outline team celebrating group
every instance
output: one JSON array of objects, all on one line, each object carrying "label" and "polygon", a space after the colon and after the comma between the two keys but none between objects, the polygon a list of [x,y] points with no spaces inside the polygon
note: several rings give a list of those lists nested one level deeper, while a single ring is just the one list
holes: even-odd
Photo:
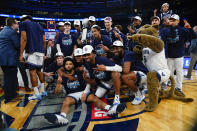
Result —
[{"label": "team celebrating group", "polygon": [[[134,17],[131,26],[130,24],[127,28],[129,32],[126,36],[122,31],[122,25],[116,25],[112,28],[112,17],[104,17],[104,23],[105,29],[101,29],[100,25],[96,25],[96,19],[94,16],[90,16],[87,20],[82,22],[83,28],[82,30],[80,20],[74,20],[74,27],[77,31],[71,34],[71,23],[68,21],[58,23],[59,31],[53,41],[49,39],[46,46],[44,31],[41,25],[32,21],[32,17],[28,15],[22,16],[19,28],[20,36],[20,52],[19,61],[24,64],[29,71],[32,87],[34,94],[27,99],[32,100],[40,100],[49,93],[59,94],[61,91],[67,94],[63,102],[61,109],[60,114],[54,114],[48,113],[44,116],[50,123],[59,124],[67,124],[68,122],[67,116],[70,110],[70,106],[79,102],[92,102],[99,108],[107,111],[107,115],[112,116],[122,112],[126,109],[126,105],[120,101],[120,92],[122,85],[126,85],[130,91],[134,93],[134,98],[131,102],[132,105],[139,105],[145,98],[145,93],[147,93],[147,73],[151,71],[155,71],[158,78],[160,78],[160,82],[163,90],[167,88],[168,82],[170,75],[174,75],[174,71],[176,71],[176,90],[180,93],[184,95],[182,91],[182,76],[184,49],[185,42],[191,40],[194,33],[189,23],[185,21],[185,27],[179,27],[180,17],[168,10],[170,4],[165,3],[162,6],[163,11],[160,16],[156,16],[156,11],[154,11],[154,15],[151,19],[151,25],[156,28],[158,28],[161,20],[163,22],[160,27],[158,38],[164,41],[166,47],[159,53],[155,52],[147,47],[143,47],[142,58],[132,50],[139,43],[134,43],[128,39],[139,31],[142,23],[142,18],[138,16]],[[113,90],[114,92],[114,97],[113,104],[109,105],[105,103],[100,99]],[[50,90],[47,94],[44,82],[48,83]],[[41,84],[38,84],[38,77]],[[14,21],[14,25],[18,22]]]}]

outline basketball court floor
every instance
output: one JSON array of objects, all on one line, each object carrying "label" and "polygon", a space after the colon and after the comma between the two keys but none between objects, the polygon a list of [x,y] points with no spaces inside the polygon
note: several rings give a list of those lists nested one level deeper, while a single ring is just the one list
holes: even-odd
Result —
[{"label": "basketball court floor", "polygon": [[[91,104],[80,104],[72,106],[70,113],[68,116],[69,124],[61,126],[49,124],[44,118],[44,113],[59,113],[62,103],[65,97],[64,92],[57,96],[51,93],[40,101],[28,101],[28,96],[33,93],[26,93],[21,87],[19,93],[24,96],[22,100],[17,102],[12,102],[5,104],[4,103],[3,97],[1,97],[1,106],[0,110],[3,115],[3,118],[7,127],[12,128],[19,130],[30,131],[35,131],[39,130],[44,131],[80,131],[78,130],[85,131],[83,130],[92,131],[133,131],[137,130],[138,131],[188,131],[192,129],[197,119],[197,71],[193,71],[193,75],[192,80],[183,80],[183,91],[187,97],[191,97],[195,100],[191,103],[184,103],[179,101],[173,100],[166,100],[164,99],[160,100],[158,107],[154,112],[144,112],[143,109],[148,101],[147,97],[140,105],[135,106],[130,104],[133,97],[129,97],[124,94],[128,93],[126,88],[122,88],[121,102],[126,102],[127,106],[126,110],[117,116],[113,118],[106,116],[106,111],[98,109]],[[109,95],[102,99],[104,101],[111,104],[113,100],[113,95]],[[187,69],[183,71],[186,73]]]}]

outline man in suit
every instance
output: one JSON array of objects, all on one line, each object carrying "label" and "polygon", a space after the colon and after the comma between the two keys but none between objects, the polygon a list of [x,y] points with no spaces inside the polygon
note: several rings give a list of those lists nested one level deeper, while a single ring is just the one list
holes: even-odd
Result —
[{"label": "man in suit", "polygon": [[16,20],[12,18],[8,18],[7,20],[6,18],[6,25],[0,33],[0,65],[2,70],[4,74],[4,85],[5,99],[5,103],[7,103],[16,100],[17,93],[16,92],[16,88],[18,87],[17,70],[18,63],[19,57],[19,50],[20,46],[18,36],[17,34],[18,24]]}]

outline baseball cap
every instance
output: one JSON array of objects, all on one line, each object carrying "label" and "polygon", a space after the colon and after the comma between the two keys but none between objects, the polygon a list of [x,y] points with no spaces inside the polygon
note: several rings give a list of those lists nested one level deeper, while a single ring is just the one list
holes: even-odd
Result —
[{"label": "baseball cap", "polygon": [[66,25],[70,25],[72,24],[68,21],[67,21],[63,24]]},{"label": "baseball cap", "polygon": [[105,17],[104,20],[104,22],[108,21],[112,22],[112,18],[110,17]]},{"label": "baseball cap", "polygon": [[78,20],[74,20],[74,25],[76,25],[80,26],[80,21]]},{"label": "baseball cap", "polygon": [[122,47],[123,47],[123,43],[121,41],[117,40],[113,42],[113,46]]},{"label": "baseball cap", "polygon": [[96,18],[94,16],[90,16],[88,20],[91,21],[96,21]]},{"label": "baseball cap", "polygon": [[32,16],[28,15],[22,15],[20,18],[21,22],[22,21],[26,19],[28,19],[32,20]]},{"label": "baseball cap", "polygon": [[154,19],[158,19],[160,22],[160,18],[157,16],[153,16],[152,18],[151,16],[151,21]]},{"label": "baseball cap", "polygon": [[64,57],[63,53],[61,52],[57,52],[55,55],[55,57],[62,56]]},{"label": "baseball cap", "polygon": [[168,3],[164,3],[163,5],[162,3],[162,8],[164,6],[168,6],[169,8],[169,4]]},{"label": "baseball cap", "polygon": [[137,16],[136,16],[132,19],[134,19],[138,20],[142,22],[142,21],[141,17]]},{"label": "baseball cap", "polygon": [[64,22],[60,22],[59,21],[58,26],[64,26]]},{"label": "baseball cap", "polygon": [[180,18],[177,14],[173,14],[169,19],[172,19],[179,20]]},{"label": "baseball cap", "polygon": [[83,55],[88,54],[89,54],[94,50],[92,46],[90,45],[85,45],[83,48],[82,53]]},{"label": "baseball cap", "polygon": [[101,27],[97,25],[93,25],[91,28],[91,29],[94,28],[100,31],[101,29]]},{"label": "baseball cap", "polygon": [[76,48],[74,51],[74,56],[79,56],[83,55],[83,50],[80,48]]}]

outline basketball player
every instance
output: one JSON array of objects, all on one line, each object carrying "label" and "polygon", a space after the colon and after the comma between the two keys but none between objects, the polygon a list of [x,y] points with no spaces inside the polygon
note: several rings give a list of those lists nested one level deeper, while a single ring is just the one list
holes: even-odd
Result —
[{"label": "basketball player", "polygon": [[123,82],[132,89],[133,92],[135,92],[135,97],[133,101],[131,102],[133,105],[137,105],[141,103],[144,98],[145,98],[144,93],[142,90],[144,89],[144,86],[146,86],[146,75],[148,72],[147,68],[144,65],[139,58],[135,53],[130,51],[124,50],[123,44],[122,42],[117,40],[113,44],[113,51],[116,57],[120,58],[121,63],[123,67],[123,71],[122,78]]},{"label": "basketball player", "polygon": [[121,82],[120,79],[120,72],[122,72],[122,67],[114,63],[107,58],[105,57],[100,56],[96,56],[95,51],[91,45],[87,45],[83,47],[83,57],[85,60],[84,65],[87,70],[88,74],[89,73],[90,78],[85,75],[84,76],[84,80],[85,78],[86,82],[92,85],[96,85],[97,87],[97,89],[95,95],[100,98],[102,98],[108,90],[112,89],[112,85],[114,85],[115,89],[115,96],[113,104],[114,103],[119,104],[120,102],[119,98]]},{"label": "basketball player", "polygon": [[[34,95],[28,98],[30,100],[40,100],[41,98],[41,96],[46,96],[47,94],[46,90],[45,92],[44,81],[44,76],[42,72],[41,73],[41,69],[43,65],[44,51],[46,47],[45,41],[45,37],[43,28],[37,23],[32,21],[32,17],[28,15],[23,15],[21,19],[21,21],[23,21],[20,26],[21,36],[20,57],[19,59],[21,63],[24,63],[23,56],[23,54],[24,50],[25,50],[27,54],[27,58],[26,63],[28,69],[29,69],[32,86],[34,90]],[[37,74],[41,83],[41,93],[39,92],[38,87],[38,83]]]}]

